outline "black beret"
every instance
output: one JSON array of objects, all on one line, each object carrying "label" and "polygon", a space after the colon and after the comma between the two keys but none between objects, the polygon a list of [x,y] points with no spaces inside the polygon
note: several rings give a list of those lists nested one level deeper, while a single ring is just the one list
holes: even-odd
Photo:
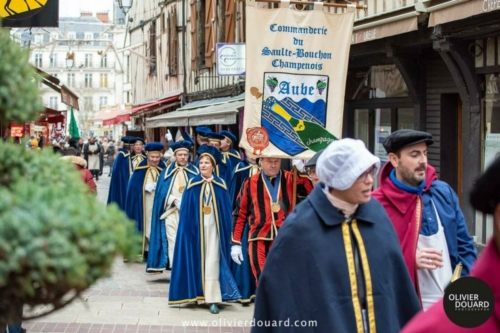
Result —
[{"label": "black beret", "polygon": [[315,167],[317,163],[317,161],[319,157],[324,150],[323,148],[322,150],[318,151],[310,160],[306,162],[305,167]]},{"label": "black beret", "polygon": [[408,129],[402,129],[396,131],[392,133],[384,140],[383,145],[387,153],[394,153],[403,148],[409,146],[419,143],[424,142],[428,145],[434,144],[434,142],[430,133]]},{"label": "black beret", "polygon": [[493,215],[496,207],[500,202],[500,158],[497,158],[488,168],[485,172],[476,182],[470,194],[470,201],[474,209],[478,210],[484,213]]}]

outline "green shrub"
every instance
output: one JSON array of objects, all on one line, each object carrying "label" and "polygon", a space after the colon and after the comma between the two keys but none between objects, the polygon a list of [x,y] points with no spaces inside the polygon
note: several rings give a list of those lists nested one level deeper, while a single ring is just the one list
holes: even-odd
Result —
[{"label": "green shrub", "polygon": [[58,160],[58,157],[48,150],[40,151],[29,150],[20,145],[0,142],[0,299],[10,306],[17,303],[29,305],[50,304],[61,304],[64,295],[71,291],[83,291],[102,277],[109,276],[115,255],[122,254],[130,258],[139,250],[132,245],[137,243],[132,222],[114,205],[106,208],[96,200],[95,196],[88,194],[88,188],[82,181],[79,173],[72,164]]}]

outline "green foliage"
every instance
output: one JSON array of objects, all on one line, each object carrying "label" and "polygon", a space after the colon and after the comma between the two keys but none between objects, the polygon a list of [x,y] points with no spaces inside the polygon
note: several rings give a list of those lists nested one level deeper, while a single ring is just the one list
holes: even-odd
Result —
[{"label": "green foliage", "polygon": [[[105,207],[97,201],[95,196],[88,194],[88,188],[81,179],[80,174],[72,164],[61,160],[49,150],[35,151],[27,149],[23,146],[0,142],[0,299],[6,304],[26,304],[30,305],[47,304],[59,304],[64,295],[71,291],[83,291],[99,279],[110,275],[111,267],[116,255],[122,254],[129,259],[140,251],[137,247],[138,241],[132,222],[114,205]],[[0,323],[6,320],[0,312]]]},{"label": "green foliage", "polygon": [[43,111],[43,105],[39,96],[38,85],[34,69],[28,63],[29,54],[27,50],[23,50],[15,43],[10,40],[8,29],[0,29],[0,52],[1,56],[0,67],[0,122],[8,123],[12,122],[20,124],[36,120],[39,112]]}]

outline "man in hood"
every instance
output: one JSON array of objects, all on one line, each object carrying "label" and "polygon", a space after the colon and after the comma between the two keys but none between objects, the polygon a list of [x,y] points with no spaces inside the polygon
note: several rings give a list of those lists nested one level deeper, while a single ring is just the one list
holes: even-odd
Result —
[{"label": "man in hood", "polygon": [[455,271],[460,276],[468,275],[477,255],[473,240],[469,234],[464,217],[459,205],[458,197],[452,188],[445,182],[438,180],[435,169],[427,162],[427,146],[433,144],[432,134],[415,130],[403,129],[392,133],[383,143],[388,154],[389,162],[382,168],[380,178],[380,187],[372,194],[384,207],[396,230],[410,275],[425,310],[441,298]]}]

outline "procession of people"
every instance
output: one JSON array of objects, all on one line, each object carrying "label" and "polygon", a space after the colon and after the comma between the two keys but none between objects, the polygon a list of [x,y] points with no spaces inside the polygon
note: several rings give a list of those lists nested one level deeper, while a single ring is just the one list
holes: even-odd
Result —
[{"label": "procession of people", "polygon": [[[439,179],[433,166],[428,163],[427,150],[435,141],[430,133],[409,129],[396,130],[381,142],[388,155],[385,163],[368,151],[363,141],[347,138],[334,141],[307,160],[285,160],[270,156],[256,156],[243,150],[237,152],[238,137],[229,131],[213,132],[207,127],[194,128],[195,138],[183,130],[175,142],[148,142],[142,137],[123,136],[117,152],[112,142],[102,145],[91,137],[80,149],[75,139],[62,146],[62,159],[75,164],[91,193],[95,193],[100,170],[99,153],[113,154],[109,169],[110,181],[108,204],[116,203],[135,224],[135,230],[143,238],[137,262],[143,262],[148,276],[170,271],[168,305],[173,306],[190,303],[206,306],[211,314],[218,314],[226,303],[255,304],[254,320],[261,322],[298,321],[315,321],[315,328],[254,326],[252,332],[425,332],[442,323],[449,330],[458,329],[442,311],[444,291],[455,280],[470,274],[486,281],[497,297],[498,284],[487,271],[497,271],[500,242],[499,194],[494,189],[498,184],[500,165],[498,159],[477,183],[471,196],[472,204],[479,210],[495,216],[494,238],[477,264],[478,254],[469,232],[456,194],[451,186]],[[498,327],[494,319],[487,321],[488,332],[494,332]],[[30,148],[35,149],[36,139],[31,139]]]}]

